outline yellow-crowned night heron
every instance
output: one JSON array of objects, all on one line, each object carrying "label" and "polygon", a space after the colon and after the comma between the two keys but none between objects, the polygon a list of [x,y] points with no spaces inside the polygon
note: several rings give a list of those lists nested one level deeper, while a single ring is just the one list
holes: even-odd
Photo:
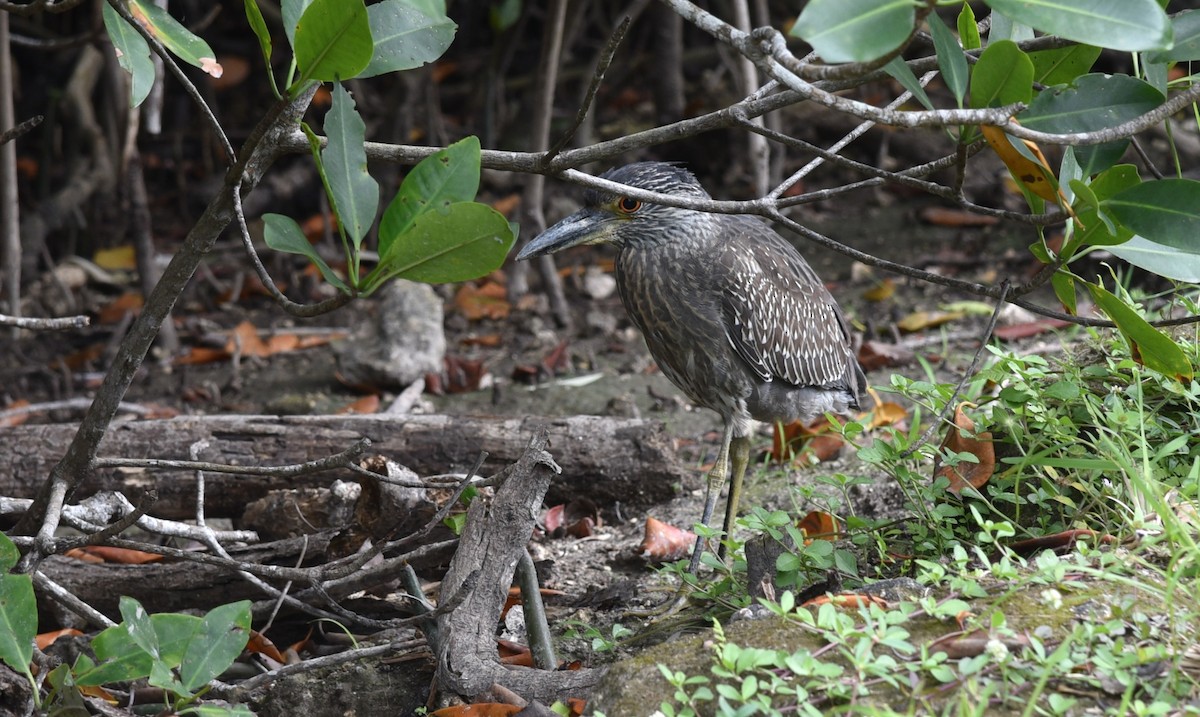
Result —
[{"label": "yellow-crowned night heron", "polygon": [[[616,193],[587,191],[584,207],[533,239],[516,257],[519,261],[583,244],[610,243],[620,248],[614,269],[618,290],[629,317],[641,331],[662,372],[695,403],[718,412],[725,423],[721,449],[709,476],[702,522],[707,526],[732,461],[732,478],[724,525],[727,537],[732,529],[749,455],[749,437],[753,419],[768,421],[807,420],[827,412],[844,413],[855,408],[866,380],[852,352],[847,325],[836,302],[799,252],[762,220],[748,216],[715,214],[648,203]],[[601,177],[627,186],[673,195],[708,199],[709,195],[689,171],[665,162],[641,162],[610,170]],[[694,573],[703,548],[699,539],[690,564]]]}]

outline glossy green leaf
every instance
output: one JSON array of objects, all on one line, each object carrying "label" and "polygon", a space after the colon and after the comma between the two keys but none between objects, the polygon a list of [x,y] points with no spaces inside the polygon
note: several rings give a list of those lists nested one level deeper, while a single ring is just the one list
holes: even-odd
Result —
[{"label": "glossy green leaf", "polygon": [[379,236],[379,254],[386,255],[395,239],[410,227],[417,216],[432,209],[443,209],[453,203],[472,201],[477,194],[480,178],[480,142],[476,136],[468,136],[424,159],[409,172],[397,193],[386,209],[380,223]]},{"label": "glossy green leaf", "polygon": [[357,249],[366,233],[374,222],[379,203],[379,186],[368,172],[365,148],[365,124],[356,110],[354,100],[339,81],[333,86],[332,105],[325,119],[325,128],[328,141],[322,155],[335,209],[339,220]]},{"label": "glossy green leaf", "polygon": [[1010,41],[1016,43],[1021,43],[1034,37],[1033,28],[1026,24],[1013,19],[1003,13],[994,9],[989,17],[990,23],[988,34],[988,45],[1001,41]]},{"label": "glossy green leaf", "polygon": [[154,660],[161,660],[157,635],[149,615],[137,600],[128,596],[121,596],[119,600],[119,608],[127,630],[134,643]]},{"label": "glossy green leaf", "polygon": [[969,69],[963,51],[954,35],[941,19],[934,13],[929,16],[928,23],[934,43],[939,67],[944,82],[954,95],[958,107],[962,107],[969,80]]},{"label": "glossy green leaf", "polygon": [[[1038,95],[1027,110],[1019,115],[1020,122],[1028,128],[1051,133],[1089,132],[1115,126],[1138,117],[1162,104],[1165,100],[1164,96],[1151,85],[1127,75],[1107,75],[1094,73],[1078,77],[1072,85],[1047,89]],[[1097,145],[1075,147],[1076,156],[1085,177],[1096,174],[1119,161],[1129,143],[1127,138]]]},{"label": "glossy green leaf", "polygon": [[503,215],[486,205],[473,202],[459,202],[438,210],[424,212],[415,218],[411,226],[397,238],[367,281],[368,291],[373,290],[388,279],[396,277],[431,283],[464,281],[484,276],[502,265],[515,239],[508,222]]},{"label": "glossy green leaf", "polygon": [[898,48],[910,35],[914,21],[914,6],[911,0],[811,0],[804,8],[790,32],[806,41],[827,63],[859,62],[877,59]]},{"label": "glossy green leaf", "polygon": [[282,215],[270,213],[263,215],[264,229],[264,240],[268,247],[278,251],[306,256],[318,268],[325,280],[343,292],[349,293],[349,288],[333,271],[305,236],[297,223],[289,217]]},{"label": "glossy green leaf", "polygon": [[113,682],[131,680],[149,676],[153,659],[134,642],[125,625],[121,624],[108,628],[95,637],[91,644],[99,662],[94,667],[76,674],[76,683],[83,686],[93,686]]},{"label": "glossy green leaf", "polygon": [[414,6],[409,0],[385,0],[367,7],[370,27],[374,41],[373,55],[366,69],[359,76],[370,77],[389,72],[406,70],[419,67],[440,57],[450,45],[458,26],[443,13],[433,16]]},{"label": "glossy green leaf", "polygon": [[257,38],[274,94],[279,95],[275,82],[274,74],[271,70],[272,42],[270,31],[258,5],[258,0],[244,0],[244,9],[248,23]]},{"label": "glossy green leaf", "polygon": [[1157,243],[1135,235],[1123,243],[1108,247],[1108,251],[1127,262],[1157,275],[1177,281],[1191,283],[1200,283],[1200,252],[1191,252]]},{"label": "glossy green leaf", "polygon": [[296,26],[294,42],[296,63],[300,74],[293,87],[300,88],[312,80],[324,81],[345,80],[355,77],[366,68],[372,57],[374,47],[366,8],[362,0],[314,0],[305,10]]},{"label": "glossy green leaf", "polygon": [[1145,58],[1147,62],[1155,63],[1200,60],[1200,10],[1184,10],[1170,19],[1173,30],[1174,44],[1171,49],[1146,53]]},{"label": "glossy green leaf", "polygon": [[1012,42],[1005,40],[992,43],[983,51],[971,74],[971,86],[970,107],[977,109],[1001,106],[1017,102],[1029,102],[1032,97],[1033,66],[1027,55]]},{"label": "glossy green leaf", "polygon": [[129,631],[127,622],[111,627],[103,631],[93,639],[92,646],[97,658],[100,662],[91,669],[76,673],[76,683],[89,686],[148,677],[152,674],[155,663],[170,668],[180,665],[188,643],[200,625],[200,617],[174,613],[163,613],[149,616],[153,629],[160,659],[156,661],[136,643]]},{"label": "glossy green leaf", "polygon": [[216,61],[214,52],[207,42],[190,31],[165,10],[149,0],[130,0],[129,8],[134,17],[141,21],[146,29],[171,53],[215,78],[220,78],[223,69]]},{"label": "glossy green leaf", "polygon": [[956,22],[961,44],[964,50],[969,51],[983,47],[976,18],[969,2],[964,2],[957,17]]},{"label": "glossy green leaf", "polygon": [[26,574],[11,574],[7,573],[0,574],[0,659],[16,672],[25,675],[29,674],[38,619],[36,601],[33,589],[31,576]]},{"label": "glossy green leaf", "polygon": [[280,6],[284,29],[290,45],[294,48],[296,43],[294,37],[296,27],[307,8],[312,4],[313,0],[282,0]]},{"label": "glossy green leaf", "polygon": [[1072,315],[1077,315],[1077,295],[1074,277],[1067,273],[1062,271],[1057,271],[1051,277],[1051,283],[1056,296],[1067,312]]},{"label": "glossy green leaf", "polygon": [[1117,165],[1099,174],[1089,185],[1079,181],[1072,182],[1078,198],[1074,205],[1078,220],[1085,228],[1077,230],[1070,243],[1069,255],[1077,246],[1110,246],[1124,243],[1133,236],[1133,232],[1114,223],[1107,210],[1102,207],[1103,201],[1141,182],[1136,169],[1131,165]]},{"label": "glossy green leaf", "polygon": [[1129,345],[1133,358],[1149,368],[1182,381],[1189,381],[1193,375],[1193,367],[1180,346],[1166,334],[1152,326],[1131,307],[1119,298],[1098,285],[1087,283],[1087,287],[1098,307],[1114,322]]},{"label": "glossy green leaf", "polygon": [[1126,51],[1166,49],[1172,45],[1171,27],[1165,12],[1154,0],[988,0],[991,7],[1014,21],[1026,24],[1038,30],[1082,43]]},{"label": "glossy green leaf", "polygon": [[131,90],[130,107],[137,107],[146,99],[155,80],[155,69],[150,57],[150,49],[144,38],[132,27],[107,3],[102,3],[102,16],[107,33],[114,46],[120,66],[131,75]]},{"label": "glossy green leaf", "polygon": [[1070,83],[1078,77],[1088,72],[1101,53],[1101,48],[1088,45],[1073,45],[1066,47],[1028,53],[1034,68],[1034,82],[1048,86]]},{"label": "glossy green leaf", "polygon": [[887,63],[882,69],[895,79],[919,101],[926,109],[933,110],[934,106],[917,78],[901,56],[897,56]]},{"label": "glossy green leaf", "polygon": [[250,635],[251,616],[249,600],[218,606],[206,614],[189,642],[180,667],[180,674],[184,687],[190,691],[197,690],[228,669],[246,646]]},{"label": "glossy green leaf", "polygon": [[1122,191],[1101,203],[1102,208],[1110,213],[1123,225],[1138,235],[1153,242],[1191,252],[1200,252],[1200,181],[1185,179],[1165,179],[1156,181],[1143,182]]},{"label": "glossy green leaf", "polygon": [[17,565],[20,558],[20,551],[8,536],[0,531],[0,572],[7,572]]}]

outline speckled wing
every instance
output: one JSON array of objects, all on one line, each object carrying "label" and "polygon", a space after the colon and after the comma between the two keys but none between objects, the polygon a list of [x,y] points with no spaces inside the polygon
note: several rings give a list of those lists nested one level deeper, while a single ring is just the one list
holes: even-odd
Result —
[{"label": "speckled wing", "polygon": [[728,242],[720,260],[724,265],[727,284],[722,298],[726,336],[736,352],[763,381],[782,380],[797,386],[831,387],[843,384],[854,391],[848,333],[836,303],[814,272],[797,251],[769,228],[754,220],[762,228],[752,240]]}]

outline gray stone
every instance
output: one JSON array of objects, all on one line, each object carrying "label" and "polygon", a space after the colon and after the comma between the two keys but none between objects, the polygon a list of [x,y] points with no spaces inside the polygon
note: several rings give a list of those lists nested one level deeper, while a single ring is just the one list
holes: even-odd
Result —
[{"label": "gray stone", "polygon": [[429,285],[395,279],[380,290],[376,302],[363,304],[368,308],[362,312],[362,322],[352,337],[338,345],[338,363],[341,374],[349,383],[364,383],[386,388],[401,389],[429,372],[442,372],[446,346],[443,324],[443,302]]}]

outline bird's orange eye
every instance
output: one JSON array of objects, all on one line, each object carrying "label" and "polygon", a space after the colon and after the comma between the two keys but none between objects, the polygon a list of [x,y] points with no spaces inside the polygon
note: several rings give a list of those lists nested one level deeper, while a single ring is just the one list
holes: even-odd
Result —
[{"label": "bird's orange eye", "polygon": [[642,201],[628,197],[620,197],[617,202],[617,207],[622,213],[629,214],[633,214],[642,208]]}]

